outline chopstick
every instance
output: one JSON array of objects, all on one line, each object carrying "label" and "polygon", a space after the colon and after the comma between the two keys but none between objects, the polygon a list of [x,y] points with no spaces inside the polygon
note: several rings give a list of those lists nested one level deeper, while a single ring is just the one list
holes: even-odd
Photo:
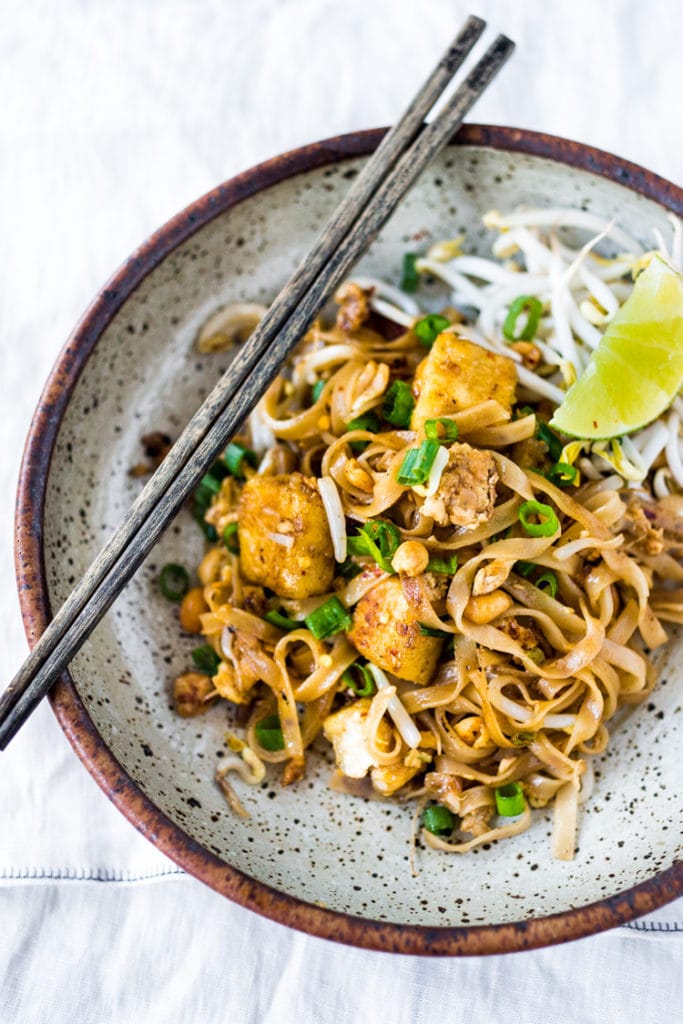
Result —
[{"label": "chopstick", "polygon": [[499,35],[434,120],[423,126],[425,117],[483,32],[486,23],[474,17],[469,19],[395,127],[382,142],[319,239],[185,430],[129,511],[123,523],[58,612],[0,700],[0,750],[4,748],[84,642],[133,574],[278,372],[284,359],[356,260],[372,242],[405,193],[458,128],[468,111],[512,53],[514,43]]}]

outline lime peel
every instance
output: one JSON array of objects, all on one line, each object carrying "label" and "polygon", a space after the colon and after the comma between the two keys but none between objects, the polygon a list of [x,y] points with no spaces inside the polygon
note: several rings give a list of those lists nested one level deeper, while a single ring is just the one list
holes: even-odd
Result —
[{"label": "lime peel", "polygon": [[606,440],[632,433],[654,420],[666,409],[683,385],[683,277],[656,253],[637,278],[632,293],[612,319],[581,377],[569,390],[550,422],[554,428],[571,437]]}]

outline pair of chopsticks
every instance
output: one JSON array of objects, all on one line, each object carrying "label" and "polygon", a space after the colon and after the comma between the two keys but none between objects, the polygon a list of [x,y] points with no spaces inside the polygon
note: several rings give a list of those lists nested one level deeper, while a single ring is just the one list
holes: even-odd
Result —
[{"label": "pair of chopsticks", "polygon": [[0,696],[0,749],[4,749],[91,633],[141,563],[279,371],[281,365],[329,297],[375,237],[417,178],[460,126],[467,113],[510,56],[515,44],[500,34],[430,123],[424,120],[464,62],[486,27],[485,21],[471,15],[395,126],[391,129],[357,178],[321,235],[193,418],[127,513],[125,519],[57,613],[6,690]]}]

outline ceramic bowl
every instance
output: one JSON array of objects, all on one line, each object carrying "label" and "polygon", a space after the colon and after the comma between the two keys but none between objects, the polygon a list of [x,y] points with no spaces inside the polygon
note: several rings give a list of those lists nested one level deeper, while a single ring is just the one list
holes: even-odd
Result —
[{"label": "ceramic bowl", "polygon": [[[680,748],[680,647],[675,639],[661,663],[661,681],[648,703],[623,721],[599,767],[595,793],[582,811],[576,860],[568,864],[550,858],[550,817],[538,812],[528,833],[460,857],[420,851],[416,878],[409,867],[410,808],[340,796],[325,788],[331,765],[324,749],[314,755],[307,779],[283,791],[273,776],[259,789],[240,788],[251,819],[235,818],[212,779],[228,720],[225,702],[198,720],[177,718],[170,699],[172,678],[187,667],[193,640],[180,634],[175,608],[163,600],[154,581],[160,566],[169,561],[195,566],[202,553],[202,536],[184,511],[50,694],[54,712],[79,757],[120,811],[177,863],[231,900],[308,933],[368,948],[419,954],[473,954],[515,950],[568,940],[628,921],[682,894]],[[140,457],[139,436],[154,429],[176,435],[228,362],[225,355],[199,356],[193,344],[198,327],[217,306],[237,300],[268,302],[273,298],[382,136],[379,129],[320,142],[276,158],[231,180],[184,210],[135,252],[97,297],[59,356],[32,423],[21,474],[17,511],[17,569],[22,610],[29,640],[33,642],[123,516],[141,486],[127,471]],[[491,240],[480,224],[483,211],[522,204],[576,206],[619,221],[631,234],[652,244],[652,227],[667,229],[667,210],[683,214],[683,191],[649,173],[601,152],[560,139],[507,128],[468,126],[423,176],[362,262],[364,271],[396,281],[403,251],[431,239],[466,233],[470,247],[486,253]]]}]

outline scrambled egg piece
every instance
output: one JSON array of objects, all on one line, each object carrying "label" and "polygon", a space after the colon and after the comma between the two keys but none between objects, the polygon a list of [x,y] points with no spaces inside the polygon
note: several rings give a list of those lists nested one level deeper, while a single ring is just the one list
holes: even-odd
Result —
[{"label": "scrambled egg piece", "polygon": [[417,401],[411,418],[411,429],[419,429],[427,419],[436,418],[469,408],[486,400],[494,399],[510,412],[516,396],[517,375],[514,362],[509,358],[495,354],[468,340],[460,338],[451,332],[444,332],[437,337],[428,355],[418,366],[414,380],[414,392]]},{"label": "scrambled egg piece", "polygon": [[277,476],[254,476],[245,484],[240,498],[238,514],[241,568],[245,577],[252,582],[264,585],[280,596],[299,599],[322,594],[331,589],[334,573],[334,562],[330,532],[323,504],[314,479],[296,472]]}]

